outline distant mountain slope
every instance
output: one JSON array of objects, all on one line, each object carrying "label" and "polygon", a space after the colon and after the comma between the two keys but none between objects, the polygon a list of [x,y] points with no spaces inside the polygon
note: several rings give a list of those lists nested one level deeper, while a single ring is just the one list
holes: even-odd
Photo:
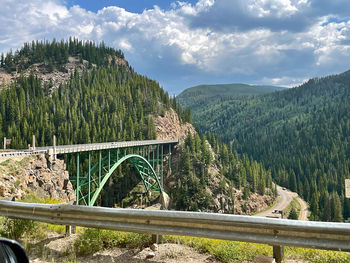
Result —
[{"label": "distant mountain slope", "polygon": [[185,90],[177,96],[178,102],[185,108],[190,108],[198,103],[202,104],[210,100],[220,99],[225,98],[234,98],[238,96],[253,95],[268,93],[285,89],[286,88],[274,86],[248,85],[249,84],[232,83],[234,84],[227,84],[205,85],[201,85],[189,88]]},{"label": "distant mountain slope", "polygon": [[296,191],[308,201],[314,218],[329,221],[339,221],[350,216],[349,200],[344,197],[344,179],[350,177],[350,70],[341,74],[320,78],[312,79],[299,87],[257,96],[245,96],[237,98],[225,98],[204,104],[192,105],[194,123],[201,132],[218,134],[224,141],[232,143],[239,153],[246,153],[256,159],[264,162],[267,167],[271,168],[274,179],[280,184]]}]

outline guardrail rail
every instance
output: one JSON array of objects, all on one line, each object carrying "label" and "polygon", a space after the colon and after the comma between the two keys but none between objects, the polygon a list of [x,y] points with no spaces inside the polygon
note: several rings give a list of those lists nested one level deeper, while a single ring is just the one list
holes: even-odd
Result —
[{"label": "guardrail rail", "polygon": [[154,234],[184,235],[229,240],[268,244],[274,246],[274,252],[283,246],[289,246],[344,251],[350,251],[350,223],[321,222],[266,218],[262,217],[195,212],[155,210],[119,209],[112,208],[92,207],[63,204],[58,205],[25,203],[9,201],[0,201],[0,215],[6,217],[27,219],[55,224],[83,226],[88,227]]}]

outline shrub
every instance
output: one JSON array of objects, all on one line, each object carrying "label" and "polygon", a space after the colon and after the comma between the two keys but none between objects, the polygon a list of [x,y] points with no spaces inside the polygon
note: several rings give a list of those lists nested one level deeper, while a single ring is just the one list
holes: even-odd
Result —
[{"label": "shrub", "polygon": [[78,236],[77,240],[74,243],[74,247],[77,254],[82,255],[87,255],[92,254],[102,249],[103,245],[101,241],[101,236],[100,234],[101,230],[97,229],[86,229],[82,234]]},{"label": "shrub", "polygon": [[120,247],[129,248],[141,248],[151,244],[151,235],[140,234],[136,233],[122,232],[109,230],[89,229],[85,229],[78,237],[74,244],[75,251],[80,255],[87,255],[92,254],[104,248]]},{"label": "shrub", "polygon": [[32,234],[35,229],[37,225],[34,221],[30,220],[22,219],[10,219],[8,218],[4,220],[3,224],[2,235],[3,235],[11,239],[13,239],[17,240],[21,238],[26,234]]}]

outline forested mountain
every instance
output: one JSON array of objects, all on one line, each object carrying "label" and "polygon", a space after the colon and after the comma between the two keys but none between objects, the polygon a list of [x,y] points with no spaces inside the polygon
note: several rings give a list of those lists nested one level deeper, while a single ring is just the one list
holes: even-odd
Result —
[{"label": "forested mountain", "polygon": [[12,50],[5,54],[1,54],[0,61],[0,66],[10,73],[16,71],[20,72],[26,69],[35,63],[44,63],[50,71],[55,66],[61,70],[64,70],[63,65],[68,62],[69,56],[75,56],[81,60],[87,60],[90,64],[94,64],[98,66],[107,65],[111,62],[113,57],[124,59],[124,55],[121,50],[117,50],[105,46],[103,42],[97,46],[91,41],[85,41],[85,42],[70,38],[69,41],[63,41],[57,42],[55,39],[51,42],[47,41],[43,42],[35,41],[31,43],[25,43],[23,47],[20,50],[16,50],[13,54]]},{"label": "forested mountain", "polygon": [[201,85],[189,88],[180,93],[177,97],[178,102],[185,108],[189,108],[198,107],[210,103],[215,103],[215,101],[223,99],[232,99],[243,96],[255,95],[279,91],[286,88],[274,86],[253,85],[234,83],[232,84],[227,84],[205,85]]},{"label": "forested mountain", "polygon": [[[34,133],[37,139],[37,146],[52,145],[53,134],[57,136],[59,144],[70,144],[149,139],[155,139],[157,135],[153,116],[162,115],[171,108],[176,111],[182,124],[190,120],[190,112],[182,110],[176,100],[169,97],[156,81],[151,80],[134,72],[125,60],[122,52],[102,45],[96,45],[92,42],[84,42],[71,38],[69,41],[37,42],[26,44],[21,50],[1,56],[0,70],[5,70],[12,76],[16,76],[11,84],[2,83],[0,90],[0,137],[12,138],[12,148],[27,148]],[[271,188],[271,174],[259,164],[247,158],[241,160],[226,146],[217,142],[213,135],[209,138],[214,144],[213,151],[204,136],[198,141],[199,135],[187,138],[187,143],[180,147],[178,161],[186,160],[186,165],[179,164],[180,169],[173,169],[177,174],[186,173],[181,179],[176,191],[171,193],[177,209],[190,210],[207,209],[207,204],[215,202],[213,198],[207,194],[210,166],[215,165],[222,179],[223,186],[219,192],[225,194],[235,191],[233,187],[243,190],[246,194],[244,198],[248,198],[251,192],[265,193],[265,186]],[[125,204],[120,199],[126,198],[132,186],[140,180],[136,177],[123,175],[134,168],[128,166],[117,170],[118,176],[114,177],[105,190],[100,204],[106,205]],[[52,71],[66,71],[66,62],[71,58],[89,64],[80,72],[72,70],[68,81],[59,85],[58,88],[53,88],[53,83],[44,84],[35,72],[29,72],[34,62],[39,67],[48,67]],[[70,171],[74,174],[75,164],[74,157],[67,159]],[[185,195],[190,202],[184,201]]]},{"label": "forested mountain", "polygon": [[350,211],[349,200],[344,197],[344,178],[350,178],[350,71],[337,75],[312,79],[299,87],[261,95],[231,99],[223,98],[215,103],[210,103],[204,108],[205,102],[201,102],[201,108],[197,105],[191,106],[194,110],[194,122],[200,131],[218,134],[221,139],[232,144],[239,153],[245,153],[252,157],[265,163],[266,167],[271,169],[273,178],[276,182],[297,192],[309,202],[313,220],[341,221],[350,217]]}]

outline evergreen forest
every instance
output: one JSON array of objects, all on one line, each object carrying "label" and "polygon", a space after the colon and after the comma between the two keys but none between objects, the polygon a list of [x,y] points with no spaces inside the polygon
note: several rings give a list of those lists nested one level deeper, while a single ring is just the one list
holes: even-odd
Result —
[{"label": "evergreen forest", "polygon": [[[9,72],[16,72],[21,75],[10,85],[0,84],[0,138],[6,137],[12,140],[11,147],[15,149],[27,148],[32,139],[32,135],[36,136],[37,146],[52,145],[53,135],[57,135],[58,145],[119,141],[155,139],[157,135],[152,116],[162,115],[171,108],[175,109],[182,123],[191,121],[191,114],[189,110],[182,110],[176,100],[168,95],[157,82],[135,72],[127,63],[115,63],[110,58],[125,59],[121,51],[106,47],[103,43],[98,45],[92,42],[83,42],[76,39],[69,39],[68,41],[36,42],[24,44],[23,49],[2,55],[0,67]],[[169,190],[178,210],[205,210],[214,199],[205,192],[211,177],[208,171],[211,164],[219,167],[222,184],[221,191],[232,196],[235,188],[243,190],[247,199],[253,191],[264,195],[266,187],[272,188],[271,172],[266,170],[261,164],[245,156],[241,160],[232,148],[219,142],[213,135],[203,136],[189,136],[179,150],[180,165],[174,171],[178,176],[178,186],[176,191]],[[60,85],[57,89],[52,89],[52,83],[44,84],[33,72],[27,76],[22,73],[34,63],[41,63],[54,70],[64,70],[64,65],[70,56],[88,61],[89,67],[81,73],[77,71],[71,73],[69,81]],[[127,166],[122,169],[118,169],[114,178],[104,190],[100,204],[108,206],[121,205],[121,199],[126,199],[130,186],[134,186],[138,178],[124,175],[132,171],[131,167]],[[66,159],[71,174],[74,174],[74,157]],[[121,206],[131,204],[131,200],[128,201]]]},{"label": "evergreen forest", "polygon": [[216,99],[203,99],[191,105],[191,97],[188,101],[189,108],[193,110],[193,121],[200,132],[217,134],[221,140],[231,145],[240,154],[246,154],[255,159],[264,163],[266,169],[271,169],[273,180],[279,184],[299,193],[310,205],[311,215],[311,220],[334,221],[340,221],[347,220],[350,216],[350,210],[349,199],[345,198],[344,182],[346,178],[350,178],[350,79],[350,70],[341,74],[312,79],[298,87],[259,95],[220,97]]}]

